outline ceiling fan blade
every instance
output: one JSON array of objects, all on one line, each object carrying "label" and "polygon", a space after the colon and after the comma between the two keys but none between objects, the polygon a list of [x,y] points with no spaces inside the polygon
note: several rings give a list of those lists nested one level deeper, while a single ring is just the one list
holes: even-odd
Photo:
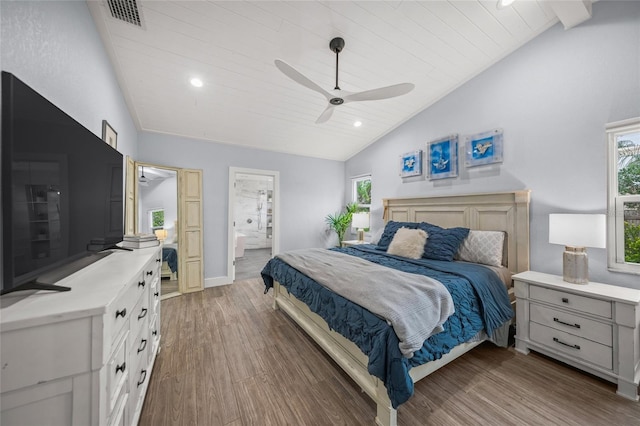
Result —
[{"label": "ceiling fan blade", "polygon": [[284,62],[280,60],[275,60],[274,62],[276,66],[280,71],[293,80],[302,85],[310,89],[320,93],[325,96],[329,101],[333,96],[328,92],[296,70],[292,67]]},{"label": "ceiling fan blade", "polygon": [[385,99],[400,96],[408,93],[414,89],[415,85],[411,83],[402,83],[394,85],[366,91],[351,94],[343,98],[345,103],[355,101],[365,101]]},{"label": "ceiling fan blade", "polygon": [[329,120],[333,113],[334,107],[334,105],[330,104],[327,107],[319,117],[316,121],[316,124],[320,124],[325,122]]}]

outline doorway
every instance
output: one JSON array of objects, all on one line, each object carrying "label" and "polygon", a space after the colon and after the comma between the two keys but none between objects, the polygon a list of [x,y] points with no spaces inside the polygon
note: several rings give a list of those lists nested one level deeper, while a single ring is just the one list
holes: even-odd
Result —
[{"label": "doorway", "polygon": [[138,190],[137,232],[147,234],[155,234],[162,243],[161,294],[161,299],[172,297],[180,295],[178,277],[178,192],[177,171],[172,169],[149,165],[140,164],[137,168]]},{"label": "doorway", "polygon": [[237,281],[255,278],[259,278],[261,270],[271,257],[278,253],[279,218],[279,173],[275,171],[236,168],[232,167],[230,171],[229,204],[229,251],[228,255],[230,276],[232,281]]}]

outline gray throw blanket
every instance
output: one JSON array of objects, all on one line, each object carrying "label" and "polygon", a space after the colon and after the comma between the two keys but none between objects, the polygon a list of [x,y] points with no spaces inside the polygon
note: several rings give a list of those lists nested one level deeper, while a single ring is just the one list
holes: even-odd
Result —
[{"label": "gray throw blanket", "polygon": [[282,260],[330,290],[383,318],[393,327],[400,341],[399,346],[402,353],[406,358],[411,358],[414,352],[421,348],[427,338],[442,331],[442,325],[454,311],[453,301],[447,289],[438,281],[428,277],[404,272],[378,265],[369,261],[342,253],[323,249],[304,249],[276,255]]}]

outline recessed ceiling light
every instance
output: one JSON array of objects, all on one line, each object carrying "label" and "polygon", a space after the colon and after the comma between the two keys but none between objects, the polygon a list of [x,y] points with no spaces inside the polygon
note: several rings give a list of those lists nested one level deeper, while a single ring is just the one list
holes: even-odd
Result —
[{"label": "recessed ceiling light", "polygon": [[192,78],[190,81],[191,85],[192,85],[195,87],[202,87],[203,85],[203,83],[201,79],[197,78]]},{"label": "recessed ceiling light", "polygon": [[497,9],[502,9],[511,5],[515,0],[498,0],[497,5],[496,4]]},{"label": "recessed ceiling light", "polygon": [[361,121],[357,121],[355,122],[354,123],[354,127],[359,127],[363,124],[362,123]]}]

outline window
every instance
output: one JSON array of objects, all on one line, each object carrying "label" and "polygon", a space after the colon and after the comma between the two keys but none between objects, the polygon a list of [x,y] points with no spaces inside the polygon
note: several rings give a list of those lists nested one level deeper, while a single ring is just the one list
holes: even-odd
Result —
[{"label": "window", "polygon": [[640,274],[640,117],[619,122],[607,124],[608,144],[608,222],[608,263],[611,270]]},{"label": "window", "polygon": [[352,201],[359,205],[359,210],[364,211],[369,211],[371,203],[371,175],[365,175],[353,179],[352,190]]},{"label": "window", "polygon": [[150,210],[149,213],[149,218],[152,232],[158,229],[162,229],[164,226],[164,209],[157,209],[155,210]]}]

